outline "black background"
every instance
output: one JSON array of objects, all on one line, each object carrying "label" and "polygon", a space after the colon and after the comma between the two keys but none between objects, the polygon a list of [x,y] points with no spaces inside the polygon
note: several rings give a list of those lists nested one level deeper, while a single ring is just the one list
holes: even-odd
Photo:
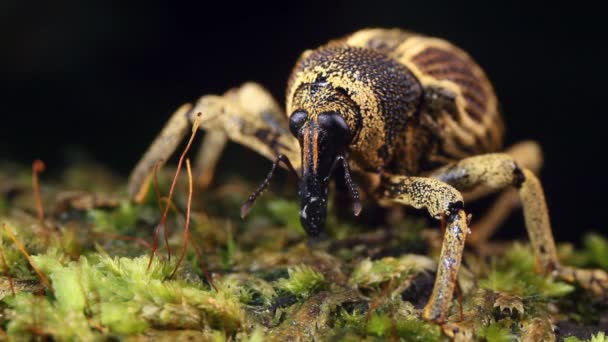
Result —
[{"label": "black background", "polygon": [[[471,53],[493,81],[503,107],[508,128],[507,145],[522,139],[536,139],[545,150],[545,165],[542,174],[557,238],[576,240],[583,230],[606,231],[606,213],[604,197],[607,182],[604,170],[606,127],[606,41],[603,11],[582,2],[545,6],[530,3],[397,1],[336,2],[286,1],[279,4],[243,5],[228,1],[177,3],[92,0],[84,1],[0,1],[0,158],[28,163],[37,158],[44,159],[51,169],[62,168],[67,150],[75,145],[125,175],[176,107],[205,93],[218,93],[248,80],[255,80],[265,85],[282,101],[286,79],[295,60],[301,51],[363,27],[400,27],[448,39]],[[270,165],[261,158],[233,147],[232,154],[240,154],[239,161],[255,163],[256,169],[248,168],[248,173],[262,176]]]}]

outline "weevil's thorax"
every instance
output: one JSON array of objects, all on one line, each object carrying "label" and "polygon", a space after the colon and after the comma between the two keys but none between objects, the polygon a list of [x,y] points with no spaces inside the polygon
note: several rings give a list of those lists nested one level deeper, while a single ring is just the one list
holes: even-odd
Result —
[{"label": "weevil's thorax", "polygon": [[331,43],[316,50],[305,52],[298,61],[289,80],[287,92],[287,111],[289,115],[299,110],[306,110],[311,118],[326,112],[337,112],[344,118],[353,134],[348,149],[349,160],[362,169],[377,170],[394,164],[397,158],[404,158],[401,150],[408,124],[416,121],[415,115],[419,107],[423,91],[417,80],[407,68],[393,59],[373,50]]}]

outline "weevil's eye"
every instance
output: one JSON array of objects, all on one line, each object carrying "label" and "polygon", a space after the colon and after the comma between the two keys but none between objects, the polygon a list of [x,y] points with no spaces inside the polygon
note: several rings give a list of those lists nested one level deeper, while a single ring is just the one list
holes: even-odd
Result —
[{"label": "weevil's eye", "polygon": [[308,119],[308,115],[306,112],[302,111],[296,111],[290,116],[289,123],[289,127],[291,132],[294,136],[298,137],[300,131],[303,125],[307,120]]},{"label": "weevil's eye", "polygon": [[318,124],[327,131],[330,135],[334,137],[334,142],[341,145],[348,144],[351,139],[351,133],[350,129],[345,120],[340,114],[333,112],[319,114],[318,120]]}]

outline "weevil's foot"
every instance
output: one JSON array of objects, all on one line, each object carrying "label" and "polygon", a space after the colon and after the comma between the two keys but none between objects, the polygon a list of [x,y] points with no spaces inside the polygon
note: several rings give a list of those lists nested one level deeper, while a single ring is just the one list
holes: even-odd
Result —
[{"label": "weevil's foot", "polygon": [[563,266],[556,270],[558,278],[570,283],[574,283],[588,290],[598,297],[608,298],[608,274],[606,271],[599,269],[580,269],[573,267]]},{"label": "weevil's foot", "polygon": [[473,322],[469,321],[465,321],[461,322],[449,322],[441,326],[443,333],[454,341],[473,341],[474,329],[475,328]]},{"label": "weevil's foot", "polygon": [[447,319],[447,313],[446,315],[447,310],[441,310],[436,307],[431,306],[431,303],[428,303],[423,309],[421,313],[421,318],[426,321],[441,325],[445,323]]}]

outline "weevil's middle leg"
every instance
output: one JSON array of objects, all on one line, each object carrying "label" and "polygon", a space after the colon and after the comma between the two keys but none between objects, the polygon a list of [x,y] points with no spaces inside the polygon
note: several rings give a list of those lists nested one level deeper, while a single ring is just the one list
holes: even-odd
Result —
[{"label": "weevil's middle leg", "polygon": [[535,258],[537,271],[547,274],[552,274],[570,282],[575,282],[599,295],[605,295],[608,291],[608,275],[603,270],[583,270],[561,265],[558,259],[543,190],[540,182],[533,172],[528,169],[519,167],[512,157],[506,154],[496,153],[470,157],[451,165],[446,166],[433,173],[433,177],[449,184],[462,191],[472,191],[475,187],[483,185],[497,190],[513,186],[518,190],[523,209],[526,227]]},{"label": "weevil's middle leg", "polygon": [[[507,188],[502,191],[488,210],[475,220],[471,227],[472,233],[467,239],[467,243],[479,248],[484,246],[497,229],[515,209],[520,207],[521,203],[517,189],[513,188]],[[504,153],[512,157],[520,168],[531,170],[534,174],[538,174],[543,162],[542,150],[536,142],[532,141],[522,141],[506,149]],[[496,191],[497,190],[486,187],[478,187],[471,192],[462,194],[466,203]]]}]

